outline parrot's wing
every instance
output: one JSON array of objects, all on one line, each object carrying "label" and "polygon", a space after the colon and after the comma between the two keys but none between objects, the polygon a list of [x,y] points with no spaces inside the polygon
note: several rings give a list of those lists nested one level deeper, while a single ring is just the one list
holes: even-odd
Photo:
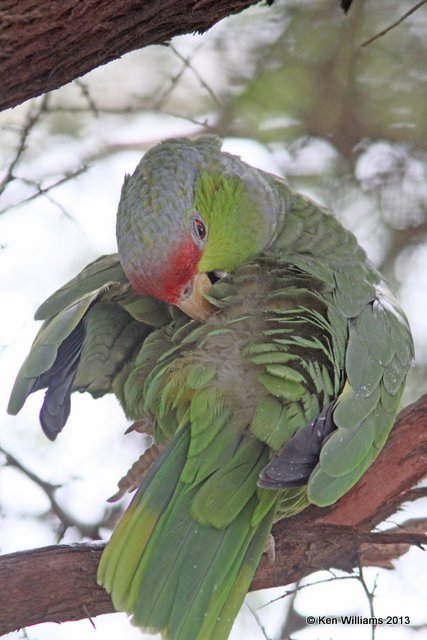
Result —
[{"label": "parrot's wing", "polygon": [[[322,314],[327,323],[324,328],[330,338],[332,351],[328,348],[335,366],[341,369],[339,388],[329,395],[330,409],[324,413],[326,406],[324,392],[338,379],[332,370],[320,372],[317,354],[303,353],[306,370],[317,369],[311,377],[321,401],[318,412],[284,445],[279,454],[262,472],[259,485],[272,488],[291,487],[308,480],[308,496],[310,501],[321,506],[333,503],[354,485],[383,447],[396,416],[407,373],[413,357],[413,346],[409,326],[404,314],[374,266],[370,264],[354,236],[338,223],[334,217],[304,196],[294,194],[294,201],[282,235],[277,241],[291,263],[306,273],[321,280],[326,288],[327,312]],[[265,408],[275,408],[276,415],[284,415],[276,399],[264,399]],[[278,443],[283,435],[283,419],[275,420]],[[311,303],[300,314],[307,319],[314,309]],[[255,426],[259,433],[268,424],[262,417]],[[272,387],[278,386],[279,368],[274,379],[270,378]],[[282,181],[272,178],[277,187],[283,189]],[[314,336],[309,334],[306,347],[314,342]],[[273,440],[274,431],[267,436]],[[343,333],[342,319],[346,320]],[[310,396],[305,394],[305,404]]]},{"label": "parrot's wing", "polygon": [[44,321],[28,355],[19,372],[12,391],[7,412],[17,414],[31,393],[40,389],[48,388],[39,417],[47,437],[54,439],[64,426],[70,411],[70,394],[76,390],[88,390],[95,398],[113,390],[120,398],[120,387],[117,380],[124,368],[153,326],[158,326],[168,320],[167,306],[150,298],[138,296],[133,292],[116,255],[102,257],[89,265],[77,276],[45,301],[37,311],[36,318]]},{"label": "parrot's wing", "polygon": [[413,344],[407,320],[396,301],[385,286],[377,285],[375,289],[375,299],[364,306],[357,316],[349,319],[349,329],[345,355],[345,384],[339,396],[325,415],[320,414],[321,422],[317,419],[302,429],[284,445],[279,454],[262,472],[259,485],[272,488],[282,488],[293,486],[289,475],[311,464],[313,471],[308,479],[307,490],[309,501],[319,506],[324,506],[334,503],[354,485],[382,449],[395,420],[407,373],[413,357]]},{"label": "parrot's wing", "polygon": [[408,370],[413,358],[413,343],[406,318],[396,301],[385,287],[377,286],[377,299],[364,308],[361,314],[350,321],[349,338],[346,354],[345,367],[347,382],[338,400],[332,417],[337,428],[322,448],[319,463],[308,483],[308,493],[310,501],[320,506],[332,504],[353,486],[382,449],[394,423]]},{"label": "parrot's wing", "polygon": [[76,276],[54,293],[45,301],[40,305],[35,314],[35,320],[47,320],[89,296],[95,295],[112,285],[123,284],[127,284],[127,279],[120,264],[117,254],[108,255],[102,256],[89,264]]}]

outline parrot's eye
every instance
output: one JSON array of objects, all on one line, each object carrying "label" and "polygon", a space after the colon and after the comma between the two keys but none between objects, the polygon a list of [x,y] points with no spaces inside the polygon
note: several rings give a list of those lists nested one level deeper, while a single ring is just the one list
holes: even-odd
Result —
[{"label": "parrot's eye", "polygon": [[204,246],[207,236],[207,229],[205,224],[199,215],[195,214],[192,220],[192,232],[197,244],[200,246]]}]

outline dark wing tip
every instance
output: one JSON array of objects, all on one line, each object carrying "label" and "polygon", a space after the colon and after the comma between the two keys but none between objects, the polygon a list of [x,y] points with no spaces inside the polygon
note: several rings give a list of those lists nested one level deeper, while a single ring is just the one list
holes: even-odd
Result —
[{"label": "dark wing tip", "polygon": [[336,428],[332,418],[335,401],[325,407],[316,419],[295,433],[293,437],[288,440],[279,453],[261,472],[258,481],[258,486],[265,488],[274,489],[292,488],[302,486],[307,483],[312,472],[318,463],[321,449],[326,439]]},{"label": "dark wing tip", "polygon": [[306,463],[292,462],[286,461],[280,458],[275,459],[261,471],[257,484],[260,488],[276,489],[293,488],[303,486],[307,484],[310,475],[315,465],[310,462]]},{"label": "dark wing tip", "polygon": [[70,396],[73,390],[73,385],[79,364],[82,346],[85,334],[85,320],[83,319],[59,347],[57,357],[51,369],[39,379],[38,388],[47,388],[39,417],[42,430],[50,440],[54,440],[63,428],[70,414],[71,400]]},{"label": "dark wing tip", "polygon": [[71,394],[71,387],[64,394],[59,403],[56,398],[54,402],[52,402],[50,397],[49,390],[46,392],[45,397],[39,416],[40,423],[43,431],[49,440],[54,441],[65,425],[70,414],[71,402],[70,396]]},{"label": "dark wing tip", "polygon": [[341,7],[346,14],[350,8],[352,4],[353,0],[340,0],[340,3]]}]

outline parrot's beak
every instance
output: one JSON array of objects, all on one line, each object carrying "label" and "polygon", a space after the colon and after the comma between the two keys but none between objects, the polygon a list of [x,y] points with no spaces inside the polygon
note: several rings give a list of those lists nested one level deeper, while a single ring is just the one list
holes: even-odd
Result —
[{"label": "parrot's beak", "polygon": [[211,283],[206,273],[197,273],[193,278],[188,286],[183,293],[177,305],[186,315],[200,322],[206,321],[215,308],[209,303],[204,294],[208,293],[211,286]]}]

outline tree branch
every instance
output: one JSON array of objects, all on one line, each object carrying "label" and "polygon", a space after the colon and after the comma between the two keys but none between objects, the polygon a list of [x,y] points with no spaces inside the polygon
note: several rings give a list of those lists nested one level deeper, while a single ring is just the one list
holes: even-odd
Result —
[{"label": "tree branch", "polygon": [[10,182],[15,179],[14,170],[19,163],[27,147],[28,139],[33,129],[39,122],[42,115],[46,112],[48,101],[48,97],[46,94],[34,110],[30,107],[20,132],[18,144],[15,154],[6,171],[6,174],[0,182],[0,197]]},{"label": "tree branch", "polygon": [[56,485],[46,481],[41,478],[28,468],[13,455],[0,446],[0,452],[5,456],[6,464],[15,468],[37,485],[43,491],[50,503],[51,513],[55,515],[61,524],[58,541],[60,541],[68,528],[75,527],[82,537],[86,537],[90,539],[97,540],[101,537],[100,528],[107,526],[110,520],[111,513],[107,510],[103,519],[95,523],[86,523],[74,517],[62,507],[56,496],[57,490],[61,488],[61,485]]},{"label": "tree branch", "polygon": [[[274,565],[263,557],[251,587],[255,589],[284,585],[298,580],[314,571],[333,567],[347,570],[365,565],[376,564],[390,567],[390,560],[403,554],[412,545],[427,544],[424,521],[409,521],[386,532],[371,532],[375,527],[395,512],[402,503],[425,495],[424,491],[414,491],[412,487],[427,475],[427,394],[402,411],[383,452],[355,487],[335,505],[325,509],[310,507],[300,514],[275,524],[276,558]],[[78,544],[55,546],[7,555],[0,558],[0,601],[2,605],[0,633],[6,633],[21,627],[48,621],[71,621],[114,611],[109,597],[96,583],[96,571],[103,545]],[[382,554],[378,549],[387,549]]]},{"label": "tree branch", "polygon": [[2,0],[0,10],[0,110],[17,105],[25,100],[60,87],[97,67],[116,59],[129,52],[153,44],[164,44],[177,35],[196,32],[204,32],[224,17],[237,13],[252,5],[257,4],[259,0],[163,0],[112,0],[105,2],[98,0],[63,0],[59,3],[48,0]]},{"label": "tree branch", "polygon": [[415,5],[405,12],[402,16],[382,30],[363,42],[362,42],[361,46],[363,47],[369,45],[392,30],[398,26],[410,16],[425,4],[426,4],[427,0],[421,0],[415,4]]}]

